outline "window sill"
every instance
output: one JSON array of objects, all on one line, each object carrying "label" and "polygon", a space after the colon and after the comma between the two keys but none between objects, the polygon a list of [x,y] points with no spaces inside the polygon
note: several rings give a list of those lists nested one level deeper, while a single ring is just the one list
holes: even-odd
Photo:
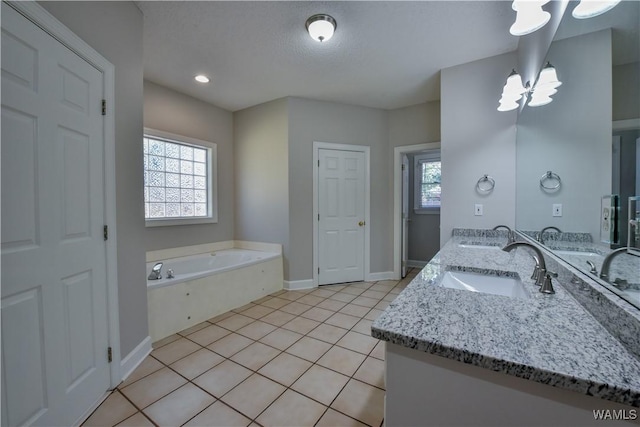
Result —
[{"label": "window sill", "polygon": [[414,213],[420,215],[439,215],[440,213],[440,208],[433,208],[431,209],[414,209]]},{"label": "window sill", "polygon": [[156,219],[145,219],[145,227],[178,226],[186,225],[205,224],[216,223],[218,222],[217,218],[209,217],[204,218],[178,218]]}]

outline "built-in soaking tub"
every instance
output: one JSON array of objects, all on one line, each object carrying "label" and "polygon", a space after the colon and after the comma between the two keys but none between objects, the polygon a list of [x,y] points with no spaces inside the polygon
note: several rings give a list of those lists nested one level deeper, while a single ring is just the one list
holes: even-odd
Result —
[{"label": "built-in soaking tub", "polygon": [[[283,285],[283,272],[281,251],[278,245],[261,246],[263,250],[253,250],[241,248],[228,248],[202,253],[163,259],[158,255],[165,255],[172,252],[164,251],[148,257],[147,276],[156,262],[163,262],[162,278],[158,280],[147,280],[148,303],[150,336],[153,342],[190,327],[223,313],[282,289]],[[167,278],[168,269],[173,270],[174,278]],[[186,248],[178,248],[173,252],[183,254]]]}]

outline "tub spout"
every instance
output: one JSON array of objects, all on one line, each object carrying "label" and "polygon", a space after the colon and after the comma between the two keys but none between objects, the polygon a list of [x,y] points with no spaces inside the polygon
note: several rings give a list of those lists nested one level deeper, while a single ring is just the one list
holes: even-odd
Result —
[{"label": "tub spout", "polygon": [[152,270],[148,277],[148,280],[158,280],[162,278],[161,273],[162,268],[163,264],[162,262],[157,262],[159,263],[156,263],[152,269]]}]

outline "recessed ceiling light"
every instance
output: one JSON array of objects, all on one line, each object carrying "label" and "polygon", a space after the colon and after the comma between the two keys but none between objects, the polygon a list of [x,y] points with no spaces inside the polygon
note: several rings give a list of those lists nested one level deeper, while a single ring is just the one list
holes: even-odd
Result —
[{"label": "recessed ceiling light", "polygon": [[209,83],[210,79],[207,76],[203,75],[198,75],[194,77],[197,82],[204,83]]}]

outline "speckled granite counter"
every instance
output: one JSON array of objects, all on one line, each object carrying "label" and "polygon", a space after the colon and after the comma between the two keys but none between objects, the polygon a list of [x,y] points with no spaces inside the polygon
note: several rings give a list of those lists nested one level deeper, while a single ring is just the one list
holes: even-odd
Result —
[{"label": "speckled granite counter", "polygon": [[[543,296],[530,278],[534,263],[528,249],[520,248],[510,253],[479,246],[502,246],[506,239],[480,235],[453,237],[372,325],[372,336],[395,344],[526,379],[633,406],[640,407],[640,362],[567,292],[556,279],[554,283],[556,294]],[[531,298],[519,299],[446,288],[439,286],[445,271],[462,269],[501,275],[517,274],[528,289]]]}]

